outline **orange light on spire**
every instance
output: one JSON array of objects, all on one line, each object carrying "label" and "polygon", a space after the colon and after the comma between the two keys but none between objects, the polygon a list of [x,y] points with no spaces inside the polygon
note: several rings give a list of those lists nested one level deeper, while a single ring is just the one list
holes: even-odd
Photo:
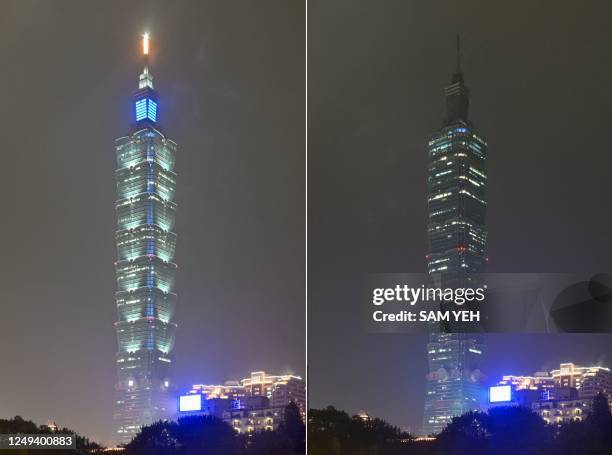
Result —
[{"label": "orange light on spire", "polygon": [[143,53],[144,55],[148,55],[149,53],[149,35],[148,33],[144,33],[143,36]]}]

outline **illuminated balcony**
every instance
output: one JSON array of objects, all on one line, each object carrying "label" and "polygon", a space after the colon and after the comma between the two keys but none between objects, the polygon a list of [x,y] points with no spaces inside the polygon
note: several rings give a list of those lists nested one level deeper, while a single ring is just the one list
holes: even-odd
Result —
[{"label": "illuminated balcony", "polygon": [[167,293],[157,288],[151,288],[145,287],[130,291],[123,291],[117,292],[116,297],[118,316],[120,322],[131,321],[146,317],[154,317],[159,319],[164,322],[169,322],[173,320],[177,299],[176,293]]},{"label": "illuminated balcony", "polygon": [[157,288],[165,292],[169,292],[173,289],[177,265],[170,262],[165,262],[159,258],[154,256],[144,256],[131,261],[123,261],[117,262],[116,267],[117,283],[119,291],[135,291],[136,289],[145,287],[152,288]]},{"label": "illuminated balcony", "polygon": [[131,136],[121,138],[116,141],[117,147],[117,164],[119,169],[134,167],[143,162],[153,162],[159,165],[163,169],[167,171],[172,171],[174,167],[175,154],[177,149],[176,143],[166,138],[158,131],[152,128],[146,128],[136,132]]},{"label": "illuminated balcony", "polygon": [[116,204],[116,208],[118,220],[118,230],[133,229],[146,224],[155,224],[164,230],[169,231],[173,229],[175,218],[176,204],[165,200],[155,194],[143,193],[133,198],[119,200]]},{"label": "illuminated balcony", "polygon": [[118,343],[120,352],[125,352],[132,353],[141,350],[157,350],[163,353],[169,353],[173,347],[176,324],[172,323],[165,323],[158,319],[152,318],[144,318],[131,322],[120,322],[116,323],[116,330]]},{"label": "illuminated balcony", "polygon": [[166,231],[155,225],[146,225],[127,230],[118,231],[116,235],[118,258],[120,261],[127,260],[133,260],[140,256],[154,255],[165,261],[171,261],[174,256],[177,236],[172,232]]},{"label": "illuminated balcony", "polygon": [[163,199],[169,201],[173,200],[176,186],[176,175],[174,172],[165,170],[157,163],[153,163],[141,162],[135,166],[127,168],[123,168],[116,171],[117,190],[119,199],[127,199],[132,198],[142,193],[156,193]]}]

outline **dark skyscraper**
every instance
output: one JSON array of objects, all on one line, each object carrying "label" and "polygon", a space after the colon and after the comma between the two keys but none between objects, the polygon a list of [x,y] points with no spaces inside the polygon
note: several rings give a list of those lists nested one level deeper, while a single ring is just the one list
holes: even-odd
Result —
[{"label": "dark skyscraper", "polygon": [[114,423],[114,438],[117,443],[128,443],[138,432],[140,427],[168,417],[172,402],[169,395],[173,347],[176,325],[173,319],[177,296],[173,293],[176,265],[172,262],[176,243],[176,235],[173,231],[176,205],[173,201],[177,177],[173,170],[177,145],[162,133],[158,124],[158,96],[153,86],[153,80],[146,61],[149,49],[148,36],[142,41],[145,64],[134,99],[134,122],[129,135],[116,140],[117,171],[116,176],[118,197],[116,204],[118,223],[116,237],[118,260],[116,264],[117,290],[116,297],[118,320],[115,324],[118,344],[116,397]]},{"label": "dark skyscraper", "polygon": [[[486,261],[486,239],[487,233],[485,225],[486,204],[486,156],[487,144],[477,133],[468,118],[469,104],[469,90],[465,85],[460,66],[459,40],[457,43],[457,68],[450,85],[445,88],[446,114],[442,128],[432,136],[429,142],[428,207],[428,227],[429,253],[427,257],[428,272],[435,286],[448,287],[476,286],[480,283],[479,275],[484,272]],[[429,370],[427,380],[423,428],[425,434],[438,433],[456,416],[480,407],[482,394],[480,363],[485,348],[479,335],[456,333],[432,333],[427,346]]]}]

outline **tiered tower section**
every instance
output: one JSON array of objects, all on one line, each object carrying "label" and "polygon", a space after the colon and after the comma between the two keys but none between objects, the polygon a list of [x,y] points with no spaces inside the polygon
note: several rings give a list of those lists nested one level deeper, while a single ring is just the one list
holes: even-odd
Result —
[{"label": "tiered tower section", "polygon": [[485,225],[486,205],[487,207],[485,190],[487,182],[485,163],[487,144],[474,130],[470,122],[463,119],[456,119],[446,125],[432,137],[429,143],[428,209],[429,213],[428,233],[430,250],[427,259],[428,271],[438,286],[462,286],[478,284],[478,275],[485,271],[487,230]]},{"label": "tiered tower section", "polygon": [[[163,135],[158,125],[158,98],[147,64],[139,78],[139,88],[134,97],[134,122],[129,135],[116,140],[117,226],[116,239],[118,260],[115,264],[117,283],[116,299],[118,320],[115,325],[119,350],[116,358],[118,375],[114,425],[116,443],[128,443],[138,432],[140,427],[171,416],[173,407],[169,391],[172,386],[171,381],[172,352],[176,327],[174,318],[177,296],[173,291],[177,266],[173,261],[177,236],[173,231],[176,208],[174,201],[176,182],[174,167],[177,144]],[[144,37],[143,49],[148,55],[148,36]]]}]

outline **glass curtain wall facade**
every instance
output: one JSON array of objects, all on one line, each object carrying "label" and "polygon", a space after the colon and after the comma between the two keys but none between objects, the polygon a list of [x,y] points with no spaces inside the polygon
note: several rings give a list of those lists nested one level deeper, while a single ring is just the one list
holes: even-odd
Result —
[{"label": "glass curtain wall facade", "polygon": [[[486,161],[487,143],[475,130],[468,118],[469,102],[469,91],[465,84],[458,60],[456,73],[452,77],[451,84],[445,88],[446,115],[442,128],[431,137],[428,146],[429,158],[428,181],[428,229],[429,251],[427,258],[428,272],[434,286],[445,287],[474,287],[480,285],[480,275],[484,272],[487,259],[485,251],[487,233],[485,223],[486,205]],[[480,408],[484,395],[484,389],[482,385],[481,359],[485,351],[481,336],[477,334],[447,333],[443,330],[429,335],[428,352],[428,368],[423,426],[423,434],[439,433],[454,417],[471,410]]]},{"label": "glass curtain wall facade", "polygon": [[173,291],[177,266],[173,261],[177,236],[173,231],[176,208],[174,201],[176,182],[174,167],[177,144],[163,135],[158,125],[158,97],[153,87],[153,79],[146,64],[139,80],[139,88],[133,99],[134,122],[129,135],[116,140],[117,227],[116,242],[118,259],[115,265],[117,283],[116,302],[118,319],[115,326],[118,343],[116,397],[114,417],[114,436],[116,444],[127,443],[136,435],[141,427],[172,416],[175,407],[170,392],[172,385],[171,381],[172,353],[176,327],[174,316],[177,297]]}]

